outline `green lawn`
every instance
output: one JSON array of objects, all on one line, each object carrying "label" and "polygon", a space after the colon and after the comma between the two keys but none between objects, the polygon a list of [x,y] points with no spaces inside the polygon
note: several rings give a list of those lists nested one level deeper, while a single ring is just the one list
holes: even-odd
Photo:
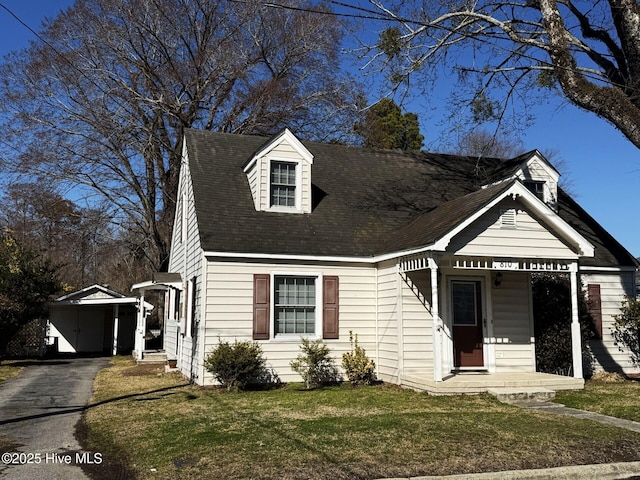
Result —
[{"label": "green lawn", "polygon": [[86,450],[103,453],[106,463],[100,467],[104,478],[109,478],[111,468],[126,468],[138,478],[213,479],[355,479],[462,473],[632,460],[640,460],[640,434],[587,421],[526,410],[500,403],[490,396],[435,397],[387,385],[359,388],[347,385],[306,392],[299,383],[271,391],[235,393],[186,385],[181,377],[148,367],[137,367],[129,360],[117,359],[114,366],[100,372],[95,384],[94,406],[86,412]]}]

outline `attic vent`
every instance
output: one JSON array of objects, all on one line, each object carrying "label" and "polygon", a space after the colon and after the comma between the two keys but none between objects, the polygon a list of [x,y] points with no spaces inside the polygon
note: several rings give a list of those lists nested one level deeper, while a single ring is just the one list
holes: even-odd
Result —
[{"label": "attic vent", "polygon": [[501,228],[509,229],[513,229],[517,228],[516,215],[516,209],[508,209],[506,210],[501,210],[500,223],[501,221]]}]

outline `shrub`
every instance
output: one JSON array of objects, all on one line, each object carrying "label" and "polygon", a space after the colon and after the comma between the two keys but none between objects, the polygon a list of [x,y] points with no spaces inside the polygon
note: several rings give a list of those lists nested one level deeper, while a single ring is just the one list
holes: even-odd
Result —
[{"label": "shrub", "polygon": [[620,314],[614,316],[615,321],[612,333],[615,345],[623,352],[627,350],[630,356],[630,360],[634,366],[640,367],[640,300],[630,297],[628,297],[623,300]]},{"label": "shrub", "polygon": [[290,362],[291,369],[300,374],[308,389],[319,387],[323,385],[335,383],[341,381],[339,373],[331,356],[330,349],[320,339],[313,341],[303,337],[300,348],[301,352],[296,359]]},{"label": "shrub", "polygon": [[233,344],[222,342],[208,354],[204,361],[205,369],[214,375],[214,377],[221,385],[229,390],[242,390],[251,385],[267,382],[275,383],[272,373],[266,367],[260,346],[256,342],[244,341],[239,342],[236,340]]},{"label": "shrub", "polygon": [[375,362],[367,356],[364,348],[358,345],[358,336],[356,333],[355,338],[350,330],[350,335],[351,351],[343,353],[342,362],[342,366],[348,379],[352,385],[370,385],[374,383],[376,379],[375,374]]},{"label": "shrub", "polygon": [[[571,290],[568,277],[564,275],[544,273],[532,275],[533,306],[536,357],[537,371],[561,375],[570,375],[573,367],[571,333],[572,314],[571,309]],[[579,297],[579,320],[581,328],[583,363],[585,374],[589,375],[592,368],[593,358],[590,350],[589,343],[593,329],[593,321],[588,312],[588,304],[583,292]]]}]

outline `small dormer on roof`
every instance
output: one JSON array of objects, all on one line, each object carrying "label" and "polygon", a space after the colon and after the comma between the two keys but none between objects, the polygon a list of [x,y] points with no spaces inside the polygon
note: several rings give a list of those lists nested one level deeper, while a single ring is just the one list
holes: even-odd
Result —
[{"label": "small dormer on roof", "polygon": [[546,158],[538,151],[534,149],[521,164],[519,168],[516,172],[516,177],[520,179],[525,186],[537,197],[548,205],[557,212],[558,200],[558,182],[560,174]]},{"label": "small dormer on roof", "polygon": [[558,182],[560,173],[537,149],[527,153],[506,161],[497,170],[494,174],[494,181],[485,187],[508,180],[518,179],[530,191],[539,199],[555,211],[558,212]]},{"label": "small dormer on roof", "polygon": [[312,208],[311,193],[311,169],[314,157],[289,129],[285,129],[261,146],[246,163],[243,168],[248,180],[256,210],[263,211],[289,213],[310,213]]}]

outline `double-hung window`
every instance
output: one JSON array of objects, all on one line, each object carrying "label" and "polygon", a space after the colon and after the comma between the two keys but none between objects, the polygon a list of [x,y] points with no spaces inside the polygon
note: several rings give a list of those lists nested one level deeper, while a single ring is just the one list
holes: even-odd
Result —
[{"label": "double-hung window", "polygon": [[316,277],[290,276],[275,276],[274,301],[274,335],[290,334],[307,335],[316,335]]},{"label": "double-hung window", "polygon": [[286,162],[271,161],[270,174],[271,187],[270,196],[270,205],[273,207],[296,207],[296,163]]}]

